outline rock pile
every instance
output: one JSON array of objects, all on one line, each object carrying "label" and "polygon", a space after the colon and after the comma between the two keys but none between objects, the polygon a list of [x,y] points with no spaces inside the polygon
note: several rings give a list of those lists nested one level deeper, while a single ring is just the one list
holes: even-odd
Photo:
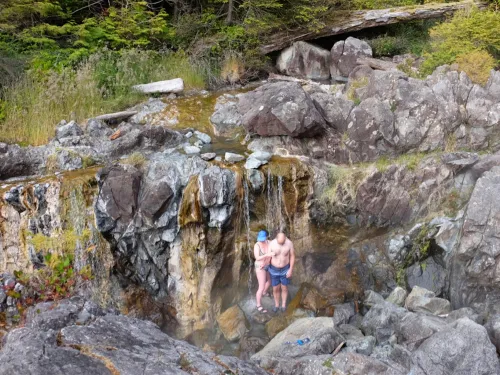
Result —
[{"label": "rock pile", "polygon": [[[417,312],[412,312],[393,303],[372,291],[366,294],[365,303],[366,314],[360,320],[353,310],[347,320],[334,325],[334,318],[309,318],[299,319],[276,336],[271,341],[264,349],[252,356],[252,360],[276,374],[329,374],[333,372],[348,373],[352,375],[373,374],[417,374],[434,375],[458,373],[491,375],[500,373],[500,366],[495,347],[491,342],[486,328],[477,323],[477,315],[472,311],[456,311],[439,316],[435,315],[444,311],[438,309],[429,314],[429,302],[422,299],[435,297],[417,297],[422,295],[431,296],[432,292],[415,287],[404,303]],[[299,344],[297,339],[305,343]],[[425,307],[425,311],[418,308]]]}]

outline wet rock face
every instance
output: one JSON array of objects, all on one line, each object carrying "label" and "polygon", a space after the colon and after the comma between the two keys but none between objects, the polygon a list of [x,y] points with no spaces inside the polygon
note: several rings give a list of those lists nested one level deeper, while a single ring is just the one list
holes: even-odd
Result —
[{"label": "wet rock face", "polygon": [[143,172],[131,166],[116,166],[100,170],[98,177],[100,190],[95,207],[96,220],[98,228],[114,245],[116,254],[126,276],[130,276],[146,286],[154,294],[167,294],[168,262],[173,244],[179,232],[178,218],[183,191],[191,177],[199,174],[199,190],[201,207],[206,211],[206,220],[208,227],[223,228],[231,218],[235,196],[235,177],[233,172],[214,166],[206,169],[207,163],[196,157],[189,159],[180,155],[165,158],[161,156],[151,161],[147,171]]},{"label": "wet rock face", "polygon": [[450,277],[450,297],[454,307],[472,306],[474,304],[484,304],[486,309],[489,309],[488,304],[494,304],[500,297],[500,290],[498,286],[500,275],[498,264],[500,257],[500,203],[498,199],[500,192],[500,167],[495,167],[483,175],[477,182],[469,202],[465,216],[460,244],[457,250],[452,255],[452,271]]},{"label": "wet rock face", "polygon": [[230,94],[224,94],[218,98],[214,110],[215,110],[210,119],[211,122],[214,128],[215,134],[227,136],[231,136],[233,132],[241,126],[241,115],[238,110],[238,97]]},{"label": "wet rock face", "polygon": [[[167,374],[184,374],[195,373],[208,375],[227,372],[255,375],[263,375],[267,373],[252,363],[244,362],[234,357],[216,356],[212,353],[206,353],[195,347],[184,342],[173,339],[164,333],[153,323],[118,315],[101,313],[97,315],[92,315],[89,320],[76,324],[74,319],[58,319],[62,317],[79,316],[91,310],[89,302],[82,301],[78,302],[62,301],[58,304],[50,303],[51,306],[35,306],[33,311],[42,310],[40,316],[36,318],[38,323],[29,327],[17,329],[9,333],[0,353],[0,374],[5,375],[68,373],[82,375],[91,373],[101,375],[115,374],[134,375],[142,373],[154,375]],[[59,323],[55,327],[52,322]]]},{"label": "wet rock face", "polygon": [[[98,174],[99,192],[95,205],[95,215],[98,229],[111,244],[111,249],[117,261],[117,269],[126,282],[137,284],[147,289],[154,297],[167,303],[177,313],[171,317],[177,320],[179,336],[187,335],[196,329],[211,327],[218,311],[213,292],[221,278],[219,274],[224,262],[231,261],[237,270],[239,259],[231,258],[236,232],[234,225],[235,217],[235,208],[238,202],[236,187],[236,174],[231,170],[210,165],[197,156],[191,157],[175,153],[170,155],[156,154],[142,170],[129,166],[118,165],[102,169]],[[237,289],[239,284],[236,280],[232,285]],[[232,277],[230,266],[227,277]],[[226,292],[229,300],[232,293]]]},{"label": "wet rock face", "polygon": [[242,124],[249,133],[253,133],[262,136],[269,136],[286,135],[294,137],[312,137],[322,132],[325,125],[324,119],[317,110],[309,95],[303,90],[300,84],[291,82],[277,82],[266,84],[248,93],[241,95],[238,107],[239,112],[243,115],[242,120]]},{"label": "wet rock face", "polygon": [[330,52],[324,49],[305,42],[300,41],[293,43],[293,45],[282,51],[277,61],[277,69],[284,74],[297,77],[320,80],[326,80],[330,78]]}]

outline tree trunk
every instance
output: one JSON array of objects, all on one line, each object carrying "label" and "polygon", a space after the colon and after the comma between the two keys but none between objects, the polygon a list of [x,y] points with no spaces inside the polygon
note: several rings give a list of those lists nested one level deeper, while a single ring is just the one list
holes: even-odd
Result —
[{"label": "tree trunk", "polygon": [[369,28],[410,21],[437,18],[452,14],[457,11],[476,5],[480,8],[488,7],[487,3],[466,0],[461,2],[451,3],[425,4],[418,6],[389,8],[391,9],[356,11],[341,11],[332,13],[329,19],[325,20],[325,27],[318,31],[311,31],[304,27],[293,30],[271,34],[266,38],[269,43],[263,45],[259,48],[262,54],[267,54],[274,51],[278,51],[290,46],[293,42],[310,40],[347,33]]},{"label": "tree trunk", "polygon": [[226,21],[227,24],[229,25],[233,23],[234,2],[234,1],[235,0],[229,0],[228,3],[228,11]]}]

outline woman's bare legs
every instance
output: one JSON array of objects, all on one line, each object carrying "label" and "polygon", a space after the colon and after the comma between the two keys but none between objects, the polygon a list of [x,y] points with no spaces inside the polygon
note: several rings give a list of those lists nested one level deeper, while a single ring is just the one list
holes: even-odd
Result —
[{"label": "woman's bare legs", "polygon": [[269,295],[269,289],[271,285],[271,279],[270,274],[267,270],[266,273],[266,279],[263,293]]},{"label": "woman's bare legs", "polygon": [[263,269],[256,268],[256,274],[258,282],[258,289],[256,295],[256,301],[257,307],[262,306],[261,303],[262,296],[264,292],[266,283],[267,277],[268,272]]}]

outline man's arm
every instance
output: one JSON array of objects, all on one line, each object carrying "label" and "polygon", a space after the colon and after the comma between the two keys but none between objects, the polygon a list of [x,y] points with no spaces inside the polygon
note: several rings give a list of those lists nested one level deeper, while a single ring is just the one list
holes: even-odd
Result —
[{"label": "man's arm", "polygon": [[295,253],[293,244],[291,241],[290,254],[290,268],[287,273],[285,277],[290,278],[292,276],[295,260]]}]

